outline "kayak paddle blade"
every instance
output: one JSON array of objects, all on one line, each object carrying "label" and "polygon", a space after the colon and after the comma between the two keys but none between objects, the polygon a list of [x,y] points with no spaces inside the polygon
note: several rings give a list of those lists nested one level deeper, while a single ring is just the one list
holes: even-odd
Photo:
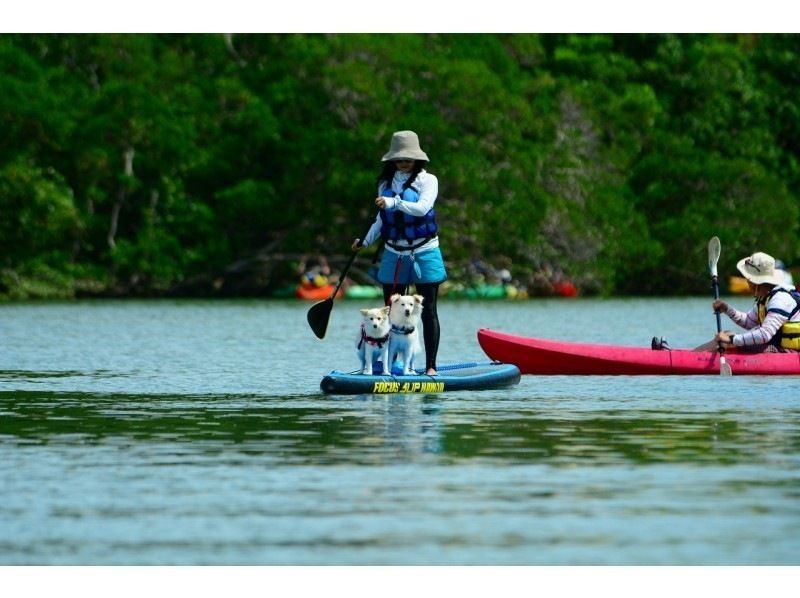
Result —
[{"label": "kayak paddle blade", "polygon": [[708,261],[710,273],[713,277],[717,277],[717,265],[721,252],[721,244],[718,237],[714,236],[709,242],[708,247]]},{"label": "kayak paddle blade", "polygon": [[333,298],[331,297],[315,304],[310,308],[307,314],[307,319],[310,326],[315,335],[320,339],[324,339],[326,332],[330,316],[333,306]]},{"label": "kayak paddle blade", "polygon": [[721,355],[720,362],[720,376],[732,376],[732,370],[730,366],[726,361],[724,355]]}]

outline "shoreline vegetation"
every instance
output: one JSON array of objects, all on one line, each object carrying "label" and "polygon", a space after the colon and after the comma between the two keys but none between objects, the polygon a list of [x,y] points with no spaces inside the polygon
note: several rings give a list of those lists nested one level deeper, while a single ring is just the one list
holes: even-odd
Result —
[{"label": "shoreline vegetation", "polygon": [[[330,256],[331,275],[311,284],[305,283],[297,268],[307,256],[303,254],[288,254],[265,252],[233,263],[220,272],[206,273],[184,280],[169,288],[156,289],[147,287],[105,285],[100,281],[87,278],[66,279],[55,273],[44,272],[37,280],[17,281],[18,296],[0,294],[0,302],[13,300],[161,298],[291,298],[298,297],[297,289],[303,286],[320,291],[327,299],[338,279],[338,272],[350,257],[344,254]],[[574,297],[577,293],[562,273],[546,269],[531,273],[524,279],[511,279],[508,271],[484,266],[479,271],[473,262],[449,266],[451,278],[443,284],[440,291],[442,297],[473,299],[521,299],[558,296]],[[369,270],[373,258],[367,256],[356,258],[342,287],[341,297],[354,298],[367,298],[380,295],[380,287],[370,276]]]},{"label": "shoreline vegetation", "polygon": [[[722,277],[734,274],[736,258],[763,250],[797,268],[800,262],[800,101],[797,95],[800,34],[3,34],[0,47],[0,301],[94,297],[270,297],[300,280],[303,255],[324,254],[335,272],[374,215],[375,157],[395,129],[418,130],[441,186],[437,208],[451,285],[463,291],[483,284],[522,288],[527,296],[548,296],[556,282],[567,281],[579,296],[692,295],[707,290],[706,243],[718,235],[725,249],[718,265]],[[351,273],[353,284],[367,285],[372,249],[359,256]]]}]

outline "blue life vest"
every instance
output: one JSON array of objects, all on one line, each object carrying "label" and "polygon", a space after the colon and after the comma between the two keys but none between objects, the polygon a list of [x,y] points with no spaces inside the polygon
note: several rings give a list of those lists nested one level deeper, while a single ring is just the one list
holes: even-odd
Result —
[{"label": "blue life vest", "polygon": [[[390,210],[384,209],[380,210],[380,217],[382,221],[381,236],[386,242],[401,239],[411,240],[435,237],[438,231],[435,211],[432,207],[424,216],[414,216],[395,209]],[[403,201],[415,203],[419,201],[419,191],[413,186],[403,190],[401,197]],[[396,197],[389,184],[381,193],[381,197]]]}]

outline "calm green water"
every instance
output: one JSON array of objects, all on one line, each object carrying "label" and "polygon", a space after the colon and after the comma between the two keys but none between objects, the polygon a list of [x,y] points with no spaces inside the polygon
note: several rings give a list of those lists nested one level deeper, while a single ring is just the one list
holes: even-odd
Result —
[{"label": "calm green water", "polygon": [[[322,375],[331,369],[356,369],[354,345],[361,302],[336,303],[326,340],[315,339],[304,320],[309,305],[297,302],[152,302],[0,305],[0,564],[800,564],[800,378],[638,377],[526,377],[511,390],[421,396],[323,396],[317,388]],[[475,334],[479,326],[555,338],[648,345],[651,335],[666,335],[673,347],[698,345],[716,331],[709,298],[675,300],[535,301],[520,303],[441,302],[443,340],[439,362],[483,359]]]}]

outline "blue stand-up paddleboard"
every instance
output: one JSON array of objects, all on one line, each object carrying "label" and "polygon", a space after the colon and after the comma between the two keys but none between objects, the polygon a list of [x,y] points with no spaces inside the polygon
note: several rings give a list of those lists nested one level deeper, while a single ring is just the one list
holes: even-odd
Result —
[{"label": "blue stand-up paddleboard", "polygon": [[383,375],[377,366],[373,371],[378,374],[366,375],[359,371],[346,373],[335,370],[323,377],[320,386],[322,391],[329,394],[384,394],[435,393],[465,390],[486,390],[500,388],[517,384],[520,379],[520,371],[516,365],[487,361],[478,363],[474,362],[457,363],[438,366],[437,375],[431,376],[424,374],[424,369],[417,369],[415,375],[405,375],[399,374]]}]

